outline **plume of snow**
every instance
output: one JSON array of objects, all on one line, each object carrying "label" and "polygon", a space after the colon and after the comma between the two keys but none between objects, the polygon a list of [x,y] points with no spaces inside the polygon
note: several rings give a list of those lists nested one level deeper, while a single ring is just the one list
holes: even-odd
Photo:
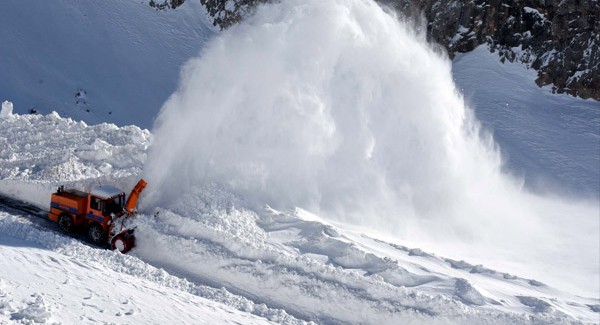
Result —
[{"label": "plume of snow", "polygon": [[189,61],[183,68],[180,87],[164,105],[155,125],[154,136],[144,175],[151,184],[145,204],[168,206],[174,199],[202,183],[215,182],[225,185],[252,203],[282,209],[300,207],[333,221],[347,223],[389,235],[432,245],[448,254],[480,260],[485,255],[487,264],[501,269],[504,262],[521,265],[524,273],[557,280],[566,272],[581,275],[586,283],[598,284],[598,207],[588,203],[572,203],[542,197],[523,191],[519,181],[501,172],[501,158],[491,138],[483,133],[452,82],[450,62],[428,45],[424,37],[370,0],[292,0],[260,7],[248,20],[221,33],[208,44],[199,58]]}]

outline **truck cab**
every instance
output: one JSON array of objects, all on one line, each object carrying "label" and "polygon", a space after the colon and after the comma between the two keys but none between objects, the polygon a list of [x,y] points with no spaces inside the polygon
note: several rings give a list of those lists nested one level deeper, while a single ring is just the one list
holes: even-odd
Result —
[{"label": "truck cab", "polygon": [[[89,229],[88,233],[90,238],[96,242],[100,242],[104,240],[107,235],[112,235],[109,232],[113,217],[120,216],[124,213],[125,199],[125,193],[118,188],[108,185],[104,185],[99,187],[94,188],[89,194],[88,203],[89,201],[89,207],[86,213],[87,224]],[[97,226],[93,224],[99,224],[101,228]]]},{"label": "truck cab", "polygon": [[122,214],[124,209],[125,201],[125,193],[119,189],[109,185],[104,185],[93,189],[89,194],[89,209],[87,212],[87,217],[101,223],[108,221],[107,219],[114,215]]}]

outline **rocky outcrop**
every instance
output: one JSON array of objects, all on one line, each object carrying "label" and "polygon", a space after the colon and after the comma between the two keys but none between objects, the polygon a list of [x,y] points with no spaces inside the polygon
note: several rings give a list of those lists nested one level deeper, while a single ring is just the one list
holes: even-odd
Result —
[{"label": "rocky outcrop", "polygon": [[[539,86],[551,85],[553,92],[566,93],[584,98],[592,98],[600,101],[600,4],[597,0],[402,0],[377,0],[383,5],[393,9],[401,16],[418,22],[424,18],[430,40],[443,45],[451,57],[458,53],[467,52],[482,44],[488,44],[491,50],[498,53],[500,60],[520,61],[539,72],[536,82]],[[217,27],[226,28],[242,19],[246,15],[258,4],[274,0],[200,0]],[[186,0],[170,0],[181,3]]]},{"label": "rocky outcrop", "polygon": [[149,0],[149,5],[152,7],[158,9],[156,10],[174,9],[182,5],[187,0]]},{"label": "rocky outcrop", "polygon": [[451,57],[460,52],[467,52],[482,44],[487,43],[493,51],[498,51],[501,60],[521,61],[539,72],[536,82],[539,86],[552,85],[552,91],[560,93],[565,92],[579,97],[600,100],[600,5],[598,1],[564,0],[495,0],[490,1],[480,0],[431,0],[427,1],[405,0],[380,0],[402,15],[412,17],[423,15],[427,22],[428,35],[430,39],[444,46]]},{"label": "rocky outcrop", "polygon": [[222,28],[226,28],[239,21],[246,15],[250,13],[253,8],[258,4],[268,2],[268,0],[200,0],[200,3],[206,8],[208,13],[212,18],[214,25]]}]

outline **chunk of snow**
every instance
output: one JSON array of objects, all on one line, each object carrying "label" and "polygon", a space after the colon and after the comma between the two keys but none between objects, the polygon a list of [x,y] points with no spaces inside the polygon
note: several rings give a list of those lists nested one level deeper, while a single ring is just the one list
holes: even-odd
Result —
[{"label": "chunk of snow", "polygon": [[8,101],[4,101],[2,104],[2,108],[0,112],[0,118],[5,118],[12,115],[13,110],[13,106],[12,102]]},{"label": "chunk of snow", "polygon": [[465,279],[460,278],[455,281],[455,295],[461,299],[465,303],[471,305],[476,305],[481,306],[485,304],[485,297],[479,292]]},{"label": "chunk of snow", "polygon": [[42,296],[34,293],[35,301],[27,303],[26,307],[12,314],[11,317],[14,320],[18,320],[25,323],[45,323],[52,316]]}]

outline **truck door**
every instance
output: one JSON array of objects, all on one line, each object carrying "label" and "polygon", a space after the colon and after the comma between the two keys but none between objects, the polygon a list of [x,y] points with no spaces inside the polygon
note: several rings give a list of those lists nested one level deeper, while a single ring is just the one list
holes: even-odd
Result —
[{"label": "truck door", "polygon": [[104,203],[103,200],[97,197],[93,196],[91,196],[90,205],[90,211],[87,216],[90,219],[97,221],[101,223],[105,220],[102,216],[102,211],[104,207]]}]

